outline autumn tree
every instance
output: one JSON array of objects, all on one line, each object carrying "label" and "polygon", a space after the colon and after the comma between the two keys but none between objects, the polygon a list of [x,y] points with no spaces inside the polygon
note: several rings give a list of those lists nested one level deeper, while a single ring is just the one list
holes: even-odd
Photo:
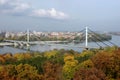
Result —
[{"label": "autumn tree", "polygon": [[45,62],[43,67],[44,71],[44,79],[47,80],[61,80],[62,72],[62,66],[60,64],[47,61],[48,62]]},{"label": "autumn tree", "polygon": [[31,66],[27,64],[22,65],[24,64],[19,64],[19,65],[15,67],[17,74],[17,78],[21,80],[41,80],[42,76],[38,74],[38,72],[35,67]]},{"label": "autumn tree", "polygon": [[30,53],[17,53],[12,56],[18,60],[28,59],[32,57]]},{"label": "autumn tree", "polygon": [[51,58],[55,57],[57,53],[57,50],[51,50],[53,51],[48,51],[44,53],[44,56],[48,58],[48,59]]},{"label": "autumn tree", "polygon": [[120,49],[116,50],[111,50],[110,52],[104,51],[101,52],[95,55],[92,59],[93,62],[96,68],[103,71],[106,75],[108,78],[113,79],[120,79]]},{"label": "autumn tree", "polygon": [[8,65],[6,66],[0,66],[0,80],[16,80],[16,73],[15,66],[13,65]]},{"label": "autumn tree", "polygon": [[5,58],[1,55],[0,56],[0,64],[3,64],[5,62]]},{"label": "autumn tree", "polygon": [[15,66],[17,65],[8,65],[0,67],[0,80],[43,80],[43,76],[39,74],[38,73],[38,72],[35,67],[31,66],[27,64],[22,65],[24,64],[18,64],[20,65]]},{"label": "autumn tree", "polygon": [[79,70],[81,68],[87,69],[91,68],[95,67],[94,66],[93,62],[89,59],[85,61],[83,61],[83,62],[78,64],[75,68],[77,70]]},{"label": "autumn tree", "polygon": [[86,50],[82,52],[76,56],[75,55],[75,60],[76,58],[79,62],[80,63],[84,61],[89,59],[96,54],[95,52],[87,50]]},{"label": "autumn tree", "polygon": [[95,68],[91,68],[87,69],[83,68],[80,68],[79,70],[75,72],[74,76],[74,80],[107,80],[106,76],[105,75],[102,71]]},{"label": "autumn tree", "polygon": [[63,67],[63,75],[65,79],[66,80],[71,80],[73,77],[73,73],[74,75],[75,68],[78,63],[78,61],[74,59],[74,55],[68,54],[66,54],[64,58],[65,65]]}]

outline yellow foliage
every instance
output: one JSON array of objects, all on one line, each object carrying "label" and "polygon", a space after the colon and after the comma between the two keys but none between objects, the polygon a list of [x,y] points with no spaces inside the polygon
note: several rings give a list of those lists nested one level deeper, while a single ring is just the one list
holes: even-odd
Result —
[{"label": "yellow foliage", "polygon": [[78,62],[79,61],[75,60],[73,55],[66,55],[64,58],[65,65],[63,67],[63,74],[65,78],[65,80],[68,80],[72,78],[75,70],[75,66],[77,66]]},{"label": "yellow foliage", "polygon": [[80,57],[84,57],[88,55],[93,55],[95,54],[91,51],[86,51],[82,52],[79,56]]},{"label": "yellow foliage", "polygon": [[20,64],[15,67],[15,68],[18,74],[17,77],[21,80],[40,80],[41,76],[41,75],[38,74],[38,72],[35,67],[32,66],[28,64]]},{"label": "yellow foliage", "polygon": [[28,64],[20,64],[18,65],[11,65],[3,66],[1,67],[0,65],[0,80],[43,80],[43,75],[38,74],[38,72],[35,67],[32,66]]},{"label": "yellow foliage", "polygon": [[12,56],[17,59],[19,60],[26,59],[32,58],[31,57],[30,53],[17,53]]},{"label": "yellow foliage", "polygon": [[55,57],[55,56],[57,53],[57,51],[56,50],[52,50],[52,51],[45,52],[44,56],[48,58]]},{"label": "yellow foliage", "polygon": [[17,53],[12,56],[18,60],[20,60],[24,59],[24,57],[23,53]]},{"label": "yellow foliage", "polygon": [[5,59],[9,59],[13,57],[12,56],[9,52],[8,54],[5,54],[4,57]]},{"label": "yellow foliage", "polygon": [[76,67],[78,68],[90,68],[94,67],[94,66],[93,62],[89,59],[81,63]]},{"label": "yellow foliage", "polygon": [[0,66],[0,71],[4,70],[3,69],[3,66]]},{"label": "yellow foliage", "polygon": [[64,62],[69,61],[73,61],[74,60],[74,56],[70,55],[64,57]]},{"label": "yellow foliage", "polygon": [[25,59],[28,59],[32,57],[30,53],[25,53],[24,56]]},{"label": "yellow foliage", "polygon": [[64,57],[64,59],[65,65],[74,66],[78,64],[78,61],[74,59],[74,56],[72,55],[68,55]]},{"label": "yellow foliage", "polygon": [[66,60],[65,65],[68,65],[72,67],[76,66],[78,63],[78,61],[76,60],[72,60],[74,61],[67,61]]}]

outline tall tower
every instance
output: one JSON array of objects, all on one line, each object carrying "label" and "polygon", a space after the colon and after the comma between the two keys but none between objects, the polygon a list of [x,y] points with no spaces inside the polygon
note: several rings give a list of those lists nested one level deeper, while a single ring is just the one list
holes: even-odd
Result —
[{"label": "tall tower", "polygon": [[28,51],[30,47],[29,42],[29,35],[30,37],[29,33],[29,29],[27,29],[27,44],[26,44]]},{"label": "tall tower", "polygon": [[86,31],[85,38],[85,47],[87,51],[88,48],[88,27],[86,27]]},{"label": "tall tower", "polygon": [[29,29],[27,29],[27,43],[29,43]]}]

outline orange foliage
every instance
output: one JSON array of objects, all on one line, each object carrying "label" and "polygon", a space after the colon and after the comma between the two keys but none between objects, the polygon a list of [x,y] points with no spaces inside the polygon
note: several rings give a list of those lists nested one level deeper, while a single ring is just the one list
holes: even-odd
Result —
[{"label": "orange foliage", "polygon": [[62,71],[61,73],[62,70],[62,67],[58,64],[54,64],[50,62],[46,62],[44,65],[44,80],[61,80]]},{"label": "orange foliage", "polygon": [[4,63],[5,62],[5,58],[1,55],[0,56],[0,63]]},{"label": "orange foliage", "polygon": [[111,78],[116,79],[120,79],[120,49],[116,49],[118,50],[115,50],[111,52],[110,53],[110,54],[107,52],[106,51],[99,53],[92,58],[92,60],[96,68],[102,70],[111,80]]},{"label": "orange foliage", "polygon": [[81,68],[83,69],[79,69],[74,75],[74,80],[107,80],[107,79],[105,75],[102,71],[96,69],[96,68],[85,69]]}]

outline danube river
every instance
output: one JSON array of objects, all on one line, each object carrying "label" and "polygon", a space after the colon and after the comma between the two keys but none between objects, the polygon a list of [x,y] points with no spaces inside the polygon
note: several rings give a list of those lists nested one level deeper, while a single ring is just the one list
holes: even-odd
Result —
[{"label": "danube river", "polygon": [[[30,46],[30,50],[35,51],[41,51],[39,52],[47,51],[55,49],[63,49],[70,50],[70,49],[80,52],[84,49],[79,47],[82,46],[86,45],[84,44],[86,43],[73,44],[75,43],[70,43],[68,44],[50,44],[40,45],[36,45]],[[5,53],[9,53],[7,52],[13,53],[22,52],[26,52],[26,50],[19,49],[11,47],[5,46],[4,47],[0,47],[0,54]],[[112,36],[112,40],[109,42],[111,42],[117,45],[118,46],[120,46],[120,36]],[[89,45],[87,46],[92,47],[97,47],[95,48],[99,47],[96,43],[92,42],[91,42],[87,44]],[[106,46],[100,42],[98,44],[102,45],[100,46]],[[113,46],[108,42],[104,42],[104,43]]]}]

